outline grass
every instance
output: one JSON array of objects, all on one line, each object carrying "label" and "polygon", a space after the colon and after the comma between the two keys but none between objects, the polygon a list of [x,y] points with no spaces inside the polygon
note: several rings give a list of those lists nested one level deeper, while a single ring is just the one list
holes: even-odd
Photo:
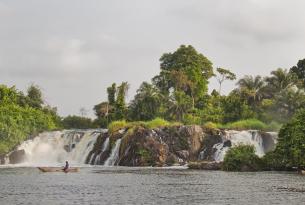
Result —
[{"label": "grass", "polygon": [[281,127],[281,124],[278,123],[273,121],[269,124],[267,124],[259,120],[255,119],[246,119],[244,120],[240,120],[238,121],[225,124],[214,123],[212,122],[208,122],[203,125],[203,127],[210,129],[224,129],[243,130],[253,130],[272,131],[279,131]]},{"label": "grass", "polygon": [[170,126],[174,126],[181,125],[180,123],[172,122],[167,121],[161,118],[156,118],[150,121],[143,121],[127,122],[124,120],[118,121],[114,121],[109,124],[108,129],[110,134],[112,134],[122,129],[128,129],[129,132],[133,132],[136,127],[141,127],[145,128],[152,129]]}]

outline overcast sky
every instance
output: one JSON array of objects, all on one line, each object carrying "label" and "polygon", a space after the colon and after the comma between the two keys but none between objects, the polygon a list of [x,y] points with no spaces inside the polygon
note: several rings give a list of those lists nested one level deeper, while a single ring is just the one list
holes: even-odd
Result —
[{"label": "overcast sky", "polygon": [[[305,57],[305,0],[299,0],[127,0],[25,0],[0,0],[0,84],[16,85],[18,89],[23,90],[31,83],[38,84],[43,90],[45,99],[50,105],[58,107],[60,115],[79,114],[79,108],[84,107],[91,111],[94,105],[106,99],[106,87],[113,82],[119,83],[127,80],[130,84],[129,99],[131,99],[142,81],[148,81],[159,72],[159,57],[166,52],[173,52],[182,44],[191,44],[213,62],[214,67],[222,67],[229,68],[240,77],[246,74],[257,75],[266,75],[278,67],[289,68]],[[225,93],[234,87],[233,82],[224,84]],[[215,80],[211,80],[210,89],[217,87]]]}]

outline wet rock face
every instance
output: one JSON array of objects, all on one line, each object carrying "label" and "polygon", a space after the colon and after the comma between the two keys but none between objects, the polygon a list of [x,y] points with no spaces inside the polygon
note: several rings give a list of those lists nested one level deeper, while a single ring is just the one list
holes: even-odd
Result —
[{"label": "wet rock face", "polygon": [[156,129],[152,130],[143,128],[136,128],[132,134],[125,134],[122,138],[122,142],[120,152],[120,156],[119,165],[124,166],[161,166],[179,164],[183,164],[192,159],[197,159],[202,143],[204,136],[203,130],[198,126],[178,126],[174,127],[167,127],[160,129]]},{"label": "wet rock face", "polygon": [[[106,160],[109,156],[111,151],[111,147],[107,147],[105,151],[103,153],[102,151],[103,145],[106,140],[108,137],[108,133],[103,133],[99,136],[98,136],[97,140],[92,150],[88,155],[86,160],[86,164],[87,164],[103,165]],[[96,164],[95,163],[96,161]]]},{"label": "wet rock face", "polygon": [[276,144],[275,137],[273,136],[269,133],[264,132],[260,132],[260,134],[262,138],[263,146],[265,153],[266,153],[273,150],[275,148]]},{"label": "wet rock face", "polygon": [[[214,154],[216,150],[215,151],[214,145],[220,143],[222,143],[222,137],[220,132],[218,133],[214,133],[215,132],[211,133],[206,133],[206,134],[203,140],[202,144],[201,151],[198,157],[200,161],[201,160],[206,160],[213,161],[214,159]],[[227,146],[231,145],[231,141],[230,144],[228,141]]]},{"label": "wet rock face", "polygon": [[12,164],[22,163],[24,161],[25,157],[25,151],[23,150],[16,150],[12,152],[9,156],[9,162]]},{"label": "wet rock face", "polygon": [[0,155],[0,165],[6,164],[5,163],[5,155]]}]

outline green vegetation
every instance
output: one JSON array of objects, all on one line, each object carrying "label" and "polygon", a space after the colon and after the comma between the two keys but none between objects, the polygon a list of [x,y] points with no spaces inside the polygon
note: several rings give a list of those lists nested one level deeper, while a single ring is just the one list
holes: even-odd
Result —
[{"label": "green vegetation", "polygon": [[271,167],[275,169],[288,169],[294,167],[301,169],[305,169],[305,128],[304,124],[305,120],[305,109],[298,112],[289,123],[285,124],[281,129],[279,133],[278,142],[276,148],[273,152],[269,153],[265,156],[266,164],[267,162],[268,167]]},{"label": "green vegetation", "polygon": [[262,169],[263,167],[263,161],[255,154],[255,150],[254,146],[248,145],[240,145],[233,147],[227,152],[223,162],[222,169],[226,171],[257,171]]},{"label": "green vegetation", "polygon": [[60,126],[60,119],[56,113],[56,108],[52,108],[43,104],[42,94],[38,86],[32,85],[30,86],[26,95],[19,91],[14,87],[8,87],[4,85],[0,85],[0,155],[9,152],[10,150],[21,142],[27,139],[31,135],[37,134],[42,131],[55,129]]},{"label": "green vegetation", "polygon": [[94,128],[96,127],[91,119],[89,118],[78,116],[70,116],[70,115],[64,118],[63,117],[62,124],[63,128],[68,129],[83,129]]},{"label": "green vegetation", "polygon": [[173,122],[169,122],[165,120],[160,118],[157,118],[150,121],[143,121],[127,122],[124,120],[118,121],[114,121],[110,123],[108,127],[109,133],[114,133],[122,129],[125,129],[132,130],[137,127],[141,127],[146,128],[153,129],[162,127],[175,126],[179,125],[179,123]]},{"label": "green vegetation", "polygon": [[[192,124],[207,125],[208,122],[213,124],[214,127],[233,129],[258,129],[272,131],[277,131],[281,125],[289,121],[297,110],[305,108],[305,97],[304,86],[302,86],[302,76],[304,68],[304,60],[299,61],[298,66],[293,66],[290,70],[279,68],[271,72],[271,76],[245,76],[237,81],[237,87],[227,95],[221,95],[221,88],[226,81],[231,81],[236,79],[236,75],[228,69],[222,68],[213,69],[212,62],[202,54],[197,51],[194,47],[182,45],[175,52],[163,54],[160,59],[160,73],[153,77],[151,83],[147,82],[143,82],[140,86],[133,100],[128,104],[125,100],[129,86],[127,82],[123,82],[118,86],[114,83],[107,88],[108,100],[97,104],[94,108],[97,118],[94,123],[100,127],[107,127],[112,121],[125,120],[128,122],[138,121],[148,121],[157,118],[161,118],[170,121],[174,121],[189,125]],[[219,84],[219,91],[214,90],[209,94],[207,89],[209,81],[212,77],[216,78]]]}]

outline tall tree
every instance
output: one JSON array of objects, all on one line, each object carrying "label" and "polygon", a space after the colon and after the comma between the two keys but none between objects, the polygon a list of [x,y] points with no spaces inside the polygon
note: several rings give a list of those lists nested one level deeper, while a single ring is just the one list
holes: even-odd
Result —
[{"label": "tall tree", "polygon": [[238,86],[239,84],[239,90],[242,96],[247,99],[248,103],[255,106],[258,103],[263,99],[264,95],[265,82],[261,76],[252,76],[246,75],[244,78],[240,79],[237,83]]},{"label": "tall tree", "polygon": [[31,107],[41,109],[44,102],[42,95],[41,89],[36,85],[32,84],[32,86],[31,84],[27,90],[27,93],[28,103]]},{"label": "tall tree", "polygon": [[221,96],[221,92],[222,84],[225,80],[234,80],[236,79],[236,75],[229,70],[227,69],[221,68],[217,68],[216,70],[218,74],[217,73],[216,78],[219,84],[219,90],[218,92]]},{"label": "tall tree", "polygon": [[270,77],[266,77],[267,86],[269,94],[269,95],[273,96],[274,94],[286,89],[290,88],[294,85],[295,81],[295,75],[291,73],[288,72],[287,69],[278,68],[277,70],[271,72],[271,76]]},{"label": "tall tree", "polygon": [[173,93],[173,91],[183,91],[187,95],[193,98],[195,102],[193,104],[207,93],[208,79],[212,77],[213,75],[212,63],[203,55],[197,52],[192,46],[188,46],[182,45],[173,53],[164,53],[160,59],[160,65],[161,71],[159,75],[154,77],[153,80],[154,84],[165,94]]},{"label": "tall tree", "polygon": [[131,102],[129,106],[129,115],[132,121],[133,120],[146,120],[144,121],[150,120],[157,117],[161,117],[157,115],[159,115],[160,108],[162,105],[162,100],[164,100],[162,95],[156,87],[146,82],[143,82],[140,87],[137,91],[137,93],[134,98]]},{"label": "tall tree", "polygon": [[111,105],[114,105],[115,104],[116,94],[117,90],[116,85],[114,82],[110,87],[107,88],[108,99],[108,103]]},{"label": "tall tree", "polygon": [[126,113],[127,109],[126,102],[127,93],[129,88],[129,86],[128,82],[122,82],[120,86],[117,87],[117,93],[115,105],[115,118],[118,119],[124,119],[126,117]]},{"label": "tall tree", "polygon": [[305,88],[305,59],[301,60],[299,60],[296,66],[293,66],[290,70],[290,72],[295,74],[300,82],[301,87]]}]

